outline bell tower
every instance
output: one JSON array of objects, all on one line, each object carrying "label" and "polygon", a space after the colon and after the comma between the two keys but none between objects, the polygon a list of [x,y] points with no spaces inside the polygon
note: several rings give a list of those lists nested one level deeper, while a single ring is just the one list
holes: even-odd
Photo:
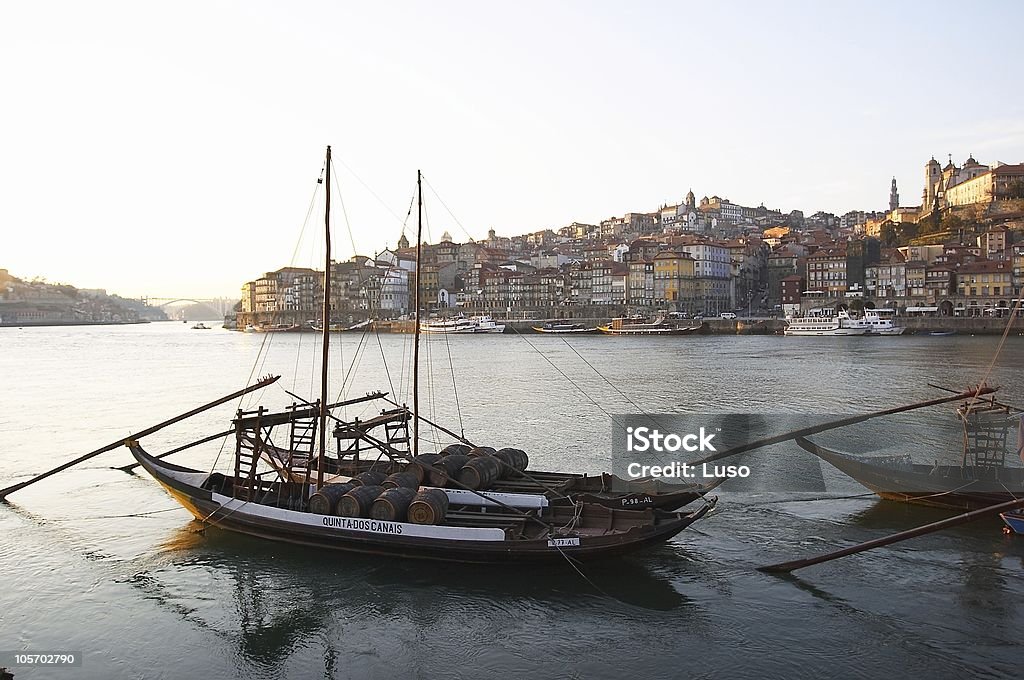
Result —
[{"label": "bell tower", "polygon": [[923,195],[922,210],[926,210],[925,206],[932,206],[937,195],[938,185],[942,176],[941,167],[934,157],[926,164],[925,171],[926,178]]},{"label": "bell tower", "polygon": [[899,206],[899,194],[898,194],[896,178],[894,176],[891,183],[889,202],[889,208],[890,212],[895,211]]}]

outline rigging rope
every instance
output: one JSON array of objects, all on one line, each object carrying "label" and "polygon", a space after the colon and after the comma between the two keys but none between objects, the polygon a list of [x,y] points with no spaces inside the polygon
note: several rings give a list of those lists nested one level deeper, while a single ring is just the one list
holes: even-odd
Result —
[{"label": "rigging rope", "polygon": [[461,436],[465,439],[465,433],[460,402],[458,394],[456,380],[450,346],[448,338],[448,333],[444,333],[445,341],[448,357],[449,365],[452,381],[454,397]]},{"label": "rigging rope", "polygon": [[471,243],[475,243],[475,240],[469,233],[448,206],[429,182],[425,176],[423,176],[422,180],[427,186],[463,232],[467,237]]},{"label": "rigging rope", "polygon": [[[1024,301],[1024,296],[1019,296],[1010,311],[1008,320],[991,361],[979,385],[985,385],[991,373],[1002,350],[1004,344],[1008,336],[1009,331],[1013,324],[1017,314],[1021,307],[1021,302]],[[975,392],[967,403],[967,412],[978,401],[979,395]],[[966,419],[966,414],[961,417]]]}]

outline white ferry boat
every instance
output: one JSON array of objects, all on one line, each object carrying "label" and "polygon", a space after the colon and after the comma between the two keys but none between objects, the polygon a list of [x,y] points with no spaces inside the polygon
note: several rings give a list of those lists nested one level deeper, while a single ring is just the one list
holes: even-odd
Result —
[{"label": "white ferry boat", "polygon": [[891,335],[900,335],[904,333],[905,327],[896,325],[891,316],[894,312],[891,310],[865,310],[863,321],[869,325],[869,334],[886,336]]},{"label": "white ferry boat", "polygon": [[465,334],[490,333],[504,333],[505,324],[496,322],[489,316],[476,316],[467,318],[462,315],[453,318],[425,320],[420,322],[420,332],[425,333],[442,333]]},{"label": "white ferry boat", "polygon": [[827,316],[821,315],[789,318],[784,334],[788,336],[830,336],[865,335],[869,333],[871,327],[864,319],[852,319],[846,311],[840,311],[836,316]]}]

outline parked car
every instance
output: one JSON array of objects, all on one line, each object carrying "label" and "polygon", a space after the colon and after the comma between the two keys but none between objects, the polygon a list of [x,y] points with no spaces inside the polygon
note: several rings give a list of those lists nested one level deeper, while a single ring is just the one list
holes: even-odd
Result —
[{"label": "parked car", "polygon": [[723,312],[720,314],[720,318],[725,319],[730,319],[734,320],[737,319],[737,314],[733,312]]}]

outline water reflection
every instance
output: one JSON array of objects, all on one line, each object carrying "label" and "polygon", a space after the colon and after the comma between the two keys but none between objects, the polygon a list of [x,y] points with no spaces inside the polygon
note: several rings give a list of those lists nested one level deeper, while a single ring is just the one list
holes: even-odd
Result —
[{"label": "water reflection", "polygon": [[[435,637],[442,630],[463,638],[479,624],[487,628],[555,613],[628,619],[659,612],[682,614],[696,627],[708,626],[702,606],[680,593],[675,584],[699,579],[709,567],[693,560],[681,561],[675,545],[645,551],[642,562],[628,558],[581,565],[585,579],[568,564],[488,566],[394,560],[273,543],[191,523],[170,533],[132,583],[188,621],[227,639],[245,663],[266,672],[281,667],[289,657],[320,658],[328,678],[342,657],[348,669],[357,650],[354,641],[372,639],[372,632],[399,632],[409,647],[400,653],[417,659],[437,653]],[[207,585],[208,602],[195,602],[196,579]],[[533,631],[539,645],[544,631]]]}]

